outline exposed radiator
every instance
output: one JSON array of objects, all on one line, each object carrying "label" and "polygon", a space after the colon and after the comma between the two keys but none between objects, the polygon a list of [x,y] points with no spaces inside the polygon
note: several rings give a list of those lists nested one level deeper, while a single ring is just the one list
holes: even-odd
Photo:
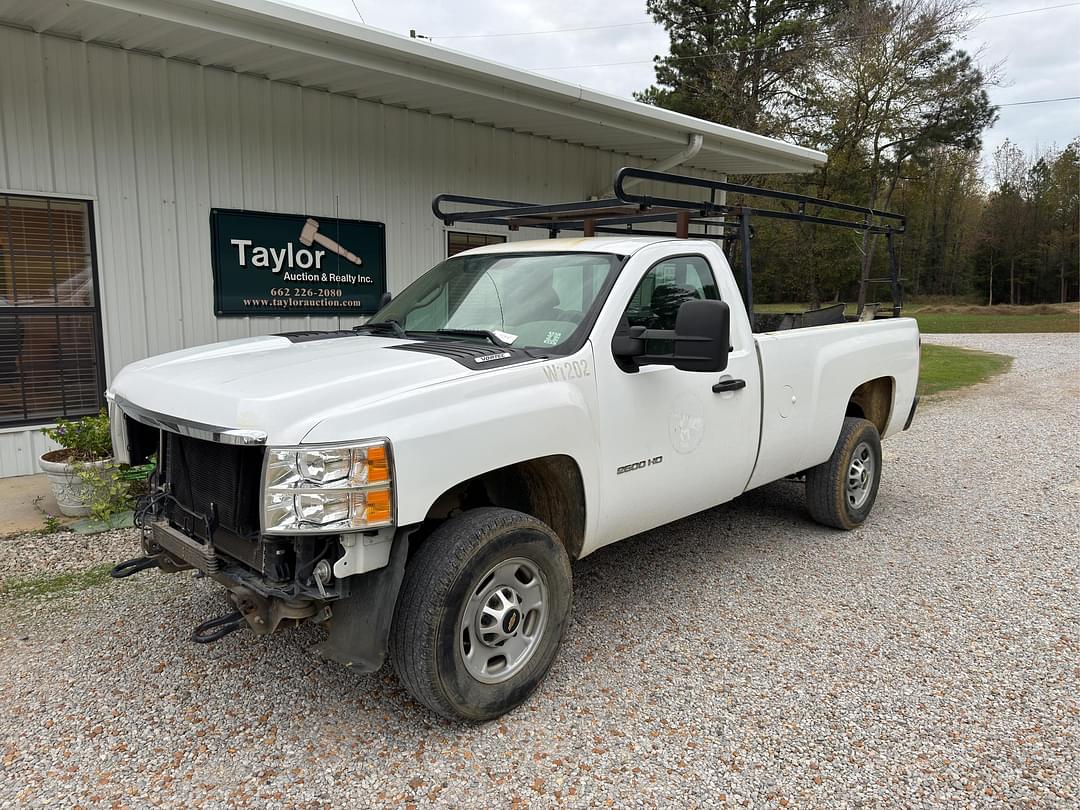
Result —
[{"label": "exposed radiator", "polygon": [[259,530],[259,496],[263,449],[222,444],[166,432],[166,478],[173,499],[167,507],[167,516],[171,522],[189,535],[205,542],[211,538],[207,536],[208,523],[216,536],[219,529],[242,538],[253,537]]}]

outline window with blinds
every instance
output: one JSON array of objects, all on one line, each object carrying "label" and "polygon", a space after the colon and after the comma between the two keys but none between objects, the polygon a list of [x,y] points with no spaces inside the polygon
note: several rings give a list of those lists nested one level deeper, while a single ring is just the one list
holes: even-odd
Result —
[{"label": "window with blinds", "polygon": [[466,232],[448,231],[447,236],[447,257],[451,257],[465,250],[475,247],[506,242],[506,237],[500,235]]},{"label": "window with blinds", "polygon": [[91,204],[86,201],[0,193],[0,427],[47,423],[61,417],[68,418],[97,413],[103,405],[104,376],[100,310],[96,288],[97,277],[93,247]]}]

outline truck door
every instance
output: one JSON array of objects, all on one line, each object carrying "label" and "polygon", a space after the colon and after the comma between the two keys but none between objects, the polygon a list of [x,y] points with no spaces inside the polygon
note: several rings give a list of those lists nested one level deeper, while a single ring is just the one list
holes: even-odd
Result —
[{"label": "truck door", "polygon": [[[712,263],[702,254],[667,257],[648,263],[648,254],[661,252],[649,247],[631,261],[616,286],[594,333],[600,421],[598,430],[601,448],[600,544],[613,541],[730,500],[742,492],[752,472],[758,446],[761,388],[757,357],[744,308],[722,253],[716,248]],[[667,365],[648,366],[632,372],[619,367],[611,351],[611,339],[616,331],[639,325],[657,329],[673,329],[679,304],[691,298],[728,300],[732,310],[732,348],[727,369],[721,373],[686,372]],[[715,392],[712,387],[723,380],[743,380],[746,387]],[[628,280],[626,274],[635,263],[641,269]],[[670,252],[670,244],[656,247]]]}]

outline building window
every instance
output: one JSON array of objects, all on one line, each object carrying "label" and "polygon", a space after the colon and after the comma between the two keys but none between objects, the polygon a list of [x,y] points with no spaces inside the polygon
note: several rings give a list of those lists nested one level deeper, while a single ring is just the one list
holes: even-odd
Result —
[{"label": "building window", "polygon": [[0,427],[50,422],[61,417],[69,418],[97,413],[103,405],[104,376],[100,313],[94,253],[91,204],[86,201],[0,193]]},{"label": "building window", "polygon": [[465,250],[486,245],[503,243],[507,241],[505,236],[477,233],[450,231],[447,235],[447,258]]}]

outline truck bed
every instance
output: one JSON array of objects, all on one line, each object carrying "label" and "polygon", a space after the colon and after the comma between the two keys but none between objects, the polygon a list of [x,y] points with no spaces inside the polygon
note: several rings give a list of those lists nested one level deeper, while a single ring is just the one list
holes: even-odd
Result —
[{"label": "truck bed", "polygon": [[889,380],[892,398],[887,416],[878,427],[883,438],[902,429],[914,401],[920,355],[918,326],[913,318],[884,318],[873,321],[838,323],[755,335],[761,364],[763,398],[760,453],[749,487],[754,487],[806,469],[828,459],[839,432],[848,402],[858,385],[877,379]]},{"label": "truck bed", "polygon": [[844,323],[846,303],[841,302],[824,307],[810,310],[800,313],[755,313],[754,320],[756,332],[773,332]]}]

